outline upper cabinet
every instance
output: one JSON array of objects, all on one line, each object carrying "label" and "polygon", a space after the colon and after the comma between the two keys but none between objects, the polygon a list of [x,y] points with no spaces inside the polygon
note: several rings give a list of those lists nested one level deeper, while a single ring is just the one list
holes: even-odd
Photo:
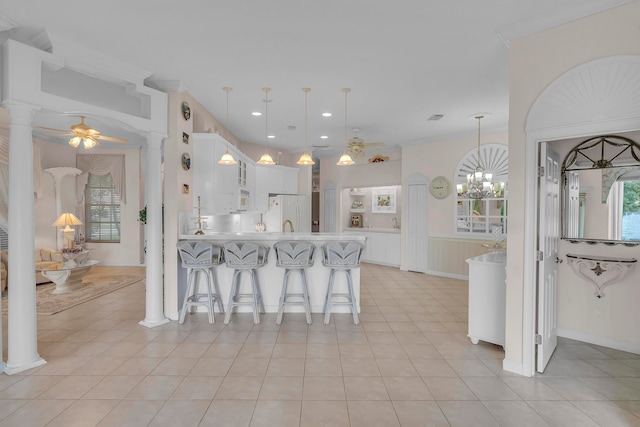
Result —
[{"label": "upper cabinet", "polygon": [[[203,213],[228,213],[240,210],[253,210],[252,197],[254,192],[255,178],[255,164],[233,146],[227,144],[227,140],[216,134],[193,134],[193,157],[192,161],[193,179],[192,187],[194,198],[200,196],[201,209]],[[228,149],[238,163],[234,165],[222,165],[217,162]]]},{"label": "upper cabinet", "polygon": [[[192,193],[195,199],[200,196],[201,209],[203,213],[212,214],[221,214],[240,211],[249,211],[266,212],[268,208],[268,200],[269,194],[298,194],[298,168],[275,165],[268,166],[258,165],[251,159],[239,151],[218,134],[208,133],[193,134],[193,149],[192,164],[193,176]],[[237,161],[237,165],[221,165],[217,162],[228,149]]]}]

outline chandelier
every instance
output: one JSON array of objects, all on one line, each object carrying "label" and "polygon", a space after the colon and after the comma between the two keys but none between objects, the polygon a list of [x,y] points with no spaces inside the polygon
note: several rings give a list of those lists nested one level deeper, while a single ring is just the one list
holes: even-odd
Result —
[{"label": "chandelier", "polygon": [[467,179],[466,190],[463,194],[463,196],[473,199],[481,199],[494,196],[492,180],[493,176],[491,173],[486,173],[481,163],[480,152],[480,120],[485,117],[482,114],[475,117],[478,121],[478,134],[477,157],[477,164],[474,172],[467,174]]}]

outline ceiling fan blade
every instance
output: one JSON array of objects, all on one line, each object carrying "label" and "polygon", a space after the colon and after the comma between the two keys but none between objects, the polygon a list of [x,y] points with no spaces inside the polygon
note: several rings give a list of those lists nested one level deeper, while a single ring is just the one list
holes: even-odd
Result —
[{"label": "ceiling fan blade", "polygon": [[71,135],[73,133],[69,133],[69,130],[64,130],[53,128],[45,127],[41,126],[37,126],[35,127],[41,129],[46,130],[58,132],[63,132],[63,133]]},{"label": "ceiling fan blade", "polygon": [[383,146],[386,144],[382,142],[374,142],[372,143],[365,143],[364,145],[368,147],[373,146]]},{"label": "ceiling fan blade", "polygon": [[127,140],[125,139],[100,135],[93,136],[94,139],[96,139],[113,142],[120,143],[127,143]]}]

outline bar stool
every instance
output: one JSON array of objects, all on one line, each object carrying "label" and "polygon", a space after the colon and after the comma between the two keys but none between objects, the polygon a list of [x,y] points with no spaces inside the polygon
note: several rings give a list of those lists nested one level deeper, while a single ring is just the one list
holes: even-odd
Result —
[{"label": "bar stool", "polygon": [[[324,309],[324,325],[329,324],[332,307],[336,305],[346,305],[350,307],[353,314],[354,324],[359,324],[359,320],[351,273],[351,268],[359,267],[362,253],[364,245],[358,242],[348,241],[331,241],[322,245],[323,259],[323,265],[330,268],[329,282]],[[337,271],[342,271],[346,273],[348,288],[348,293],[333,293],[335,275]],[[333,297],[346,298],[346,301],[334,301]]]},{"label": "bar stool", "polygon": [[[249,305],[252,308],[255,325],[260,323],[259,312],[265,311],[257,274],[257,269],[267,264],[268,258],[269,247],[246,241],[231,241],[223,243],[226,263],[228,268],[234,268],[228,305],[225,315],[224,323],[228,324],[234,307]],[[251,284],[252,288],[251,293],[240,293],[241,275],[244,271],[251,276]]]},{"label": "bar stool", "polygon": [[[278,241],[273,246],[276,253],[276,267],[285,268],[276,324],[281,324],[285,304],[292,304],[301,305],[304,307],[307,323],[311,325],[311,314],[306,274],[306,269],[312,266],[314,262],[313,258],[315,250],[315,245],[307,241]],[[301,293],[287,293],[289,273],[298,272],[301,278]],[[298,301],[289,301],[290,298],[294,298]]]},{"label": "bar stool", "polygon": [[[208,310],[209,323],[214,324],[214,301],[217,303],[220,313],[225,313],[221,299],[215,272],[215,267],[224,263],[224,256],[221,246],[210,242],[196,241],[182,241],[177,243],[177,247],[182,261],[182,267],[188,269],[187,290],[185,294],[182,308],[179,319],[179,324],[183,324],[187,311],[191,312],[192,308],[202,305],[206,306]],[[198,293],[198,278],[200,274],[206,275],[207,289],[207,293]]]}]

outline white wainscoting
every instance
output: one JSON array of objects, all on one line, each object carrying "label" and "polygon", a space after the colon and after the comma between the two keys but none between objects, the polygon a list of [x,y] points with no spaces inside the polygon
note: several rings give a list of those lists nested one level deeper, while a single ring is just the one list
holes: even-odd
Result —
[{"label": "white wainscoting", "polygon": [[491,244],[492,241],[453,236],[454,235],[430,235],[428,242],[428,269],[427,274],[453,278],[464,280],[468,280],[468,265],[464,260],[492,251],[491,249],[482,246],[482,244]]}]

